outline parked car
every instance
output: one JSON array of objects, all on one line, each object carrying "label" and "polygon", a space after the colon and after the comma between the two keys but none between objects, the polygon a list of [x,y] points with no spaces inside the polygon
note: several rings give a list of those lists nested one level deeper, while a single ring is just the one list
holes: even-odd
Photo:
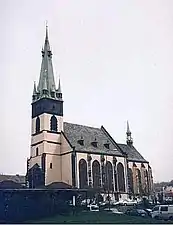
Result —
[{"label": "parked car", "polygon": [[157,205],[159,206],[155,206],[152,210],[152,213],[151,214],[152,218],[159,219],[169,220],[173,220],[173,205]]},{"label": "parked car", "polygon": [[137,204],[137,201],[135,200],[128,199],[126,200],[121,200],[117,202],[113,203],[113,205],[120,205],[129,206],[133,206]]},{"label": "parked car", "polygon": [[125,213],[121,212],[116,208],[112,208],[108,209],[110,208],[105,208],[104,211],[110,212],[116,214],[121,214],[121,215]]},{"label": "parked car", "polygon": [[147,212],[145,210],[141,209],[129,209],[124,213],[131,216],[139,216],[146,217],[147,216]]},{"label": "parked car", "polygon": [[150,209],[144,209],[149,217],[150,215],[151,217],[152,210]]},{"label": "parked car", "polygon": [[99,206],[95,205],[89,205],[87,206],[89,210],[89,211],[94,212],[98,212],[99,210]]}]

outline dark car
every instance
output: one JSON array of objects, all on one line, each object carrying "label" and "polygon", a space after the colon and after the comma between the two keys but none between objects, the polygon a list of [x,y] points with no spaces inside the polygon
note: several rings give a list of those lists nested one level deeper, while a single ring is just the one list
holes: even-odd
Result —
[{"label": "dark car", "polygon": [[146,217],[148,215],[146,211],[142,209],[128,209],[125,213],[126,215],[135,216],[139,216]]}]

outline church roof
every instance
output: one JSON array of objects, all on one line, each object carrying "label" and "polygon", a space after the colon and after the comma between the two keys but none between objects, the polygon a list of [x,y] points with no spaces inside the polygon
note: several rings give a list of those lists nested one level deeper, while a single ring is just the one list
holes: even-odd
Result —
[{"label": "church roof", "polygon": [[129,161],[142,162],[147,163],[149,162],[145,160],[142,155],[138,152],[134,146],[129,146],[125,144],[119,144],[118,142],[118,144],[122,150],[126,153]]},{"label": "church roof", "polygon": [[[66,137],[72,146],[76,148],[74,149],[77,151],[92,153],[104,154],[111,155],[122,156],[124,155],[122,151],[118,145],[108,133],[105,129],[104,127],[98,128],[75,124],[64,122],[64,133]],[[84,141],[84,145],[79,144],[78,141],[82,138]],[[97,147],[95,147],[90,143],[94,142],[95,140],[97,143]],[[105,143],[109,143],[109,149],[105,147]]]},{"label": "church roof", "polygon": [[[103,126],[100,128],[96,128],[83,125],[74,124],[66,122],[64,122],[64,134],[70,143],[72,147],[75,147],[75,150],[78,151],[92,153],[105,154],[110,155],[123,156],[127,155],[127,157],[129,161],[142,162],[146,163],[149,162],[145,160],[142,155],[138,152],[134,146],[129,146],[125,144],[120,144],[115,142],[114,140],[105,129]],[[92,146],[92,142],[96,140],[98,142],[97,147]],[[81,139],[83,139],[84,143],[84,146],[77,142]],[[106,148],[104,144],[109,143],[109,149]]]}]

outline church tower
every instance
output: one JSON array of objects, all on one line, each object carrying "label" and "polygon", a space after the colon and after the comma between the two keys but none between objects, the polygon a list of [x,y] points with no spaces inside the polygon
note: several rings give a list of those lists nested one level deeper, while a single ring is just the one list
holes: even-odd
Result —
[{"label": "church tower", "polygon": [[48,28],[46,25],[46,34],[44,46],[42,50],[42,59],[41,68],[38,86],[37,87],[35,81],[34,84],[32,99],[32,120],[31,143],[30,157],[28,160],[28,182],[30,187],[35,187],[41,185],[46,185],[52,183],[52,181],[59,181],[60,179],[59,175],[60,167],[60,157],[59,159],[61,136],[61,131],[63,131],[63,103],[60,80],[59,78],[59,84],[57,90],[56,88],[53,69],[52,60],[52,53],[50,47],[48,36]]},{"label": "church tower", "polygon": [[126,142],[128,146],[132,146],[133,144],[133,140],[131,134],[131,132],[129,127],[129,123],[127,120],[127,129],[126,136],[127,134],[126,138]]}]

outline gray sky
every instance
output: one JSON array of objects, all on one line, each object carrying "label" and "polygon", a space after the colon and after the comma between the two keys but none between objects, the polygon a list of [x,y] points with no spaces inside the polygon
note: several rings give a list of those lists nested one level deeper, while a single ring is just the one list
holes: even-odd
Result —
[{"label": "gray sky", "polygon": [[173,1],[165,0],[79,0],[29,0],[0,0],[0,40],[1,50],[0,57],[1,99],[0,122],[1,126],[0,133],[0,173],[21,174],[26,173],[26,159],[29,155],[30,149],[31,109],[31,99],[34,80],[38,81],[41,63],[41,48],[44,42],[45,34],[45,21],[48,20],[50,42],[53,53],[54,72],[57,80],[60,73],[64,99],[64,120],[76,123],[99,127],[103,124],[117,142],[126,142],[126,120],[129,120],[135,146],[146,159],[150,161],[153,171],[155,181],[169,180],[173,178],[172,170],[173,156],[173,58]]}]

